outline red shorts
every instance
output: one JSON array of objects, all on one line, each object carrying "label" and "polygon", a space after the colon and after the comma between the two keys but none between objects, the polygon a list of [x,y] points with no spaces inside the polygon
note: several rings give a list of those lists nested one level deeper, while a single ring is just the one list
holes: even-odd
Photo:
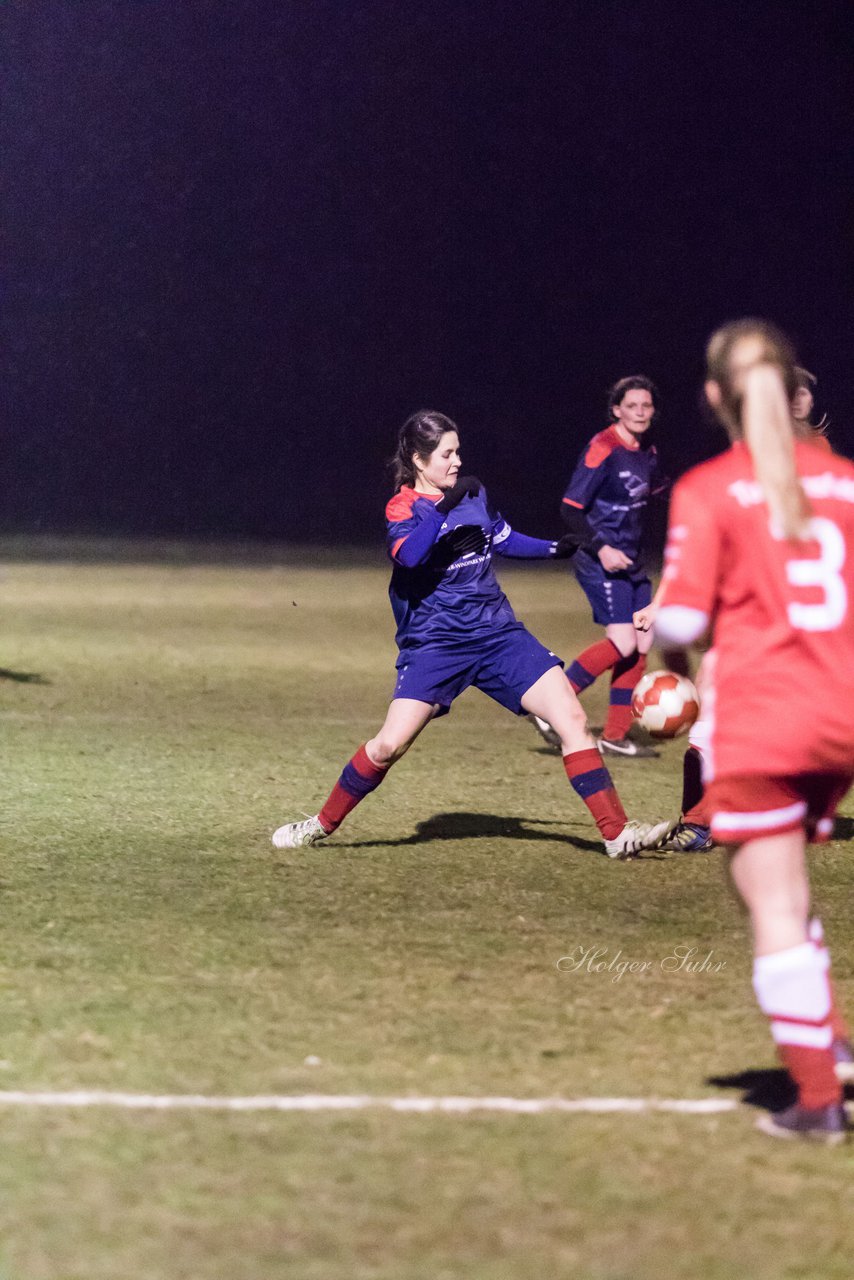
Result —
[{"label": "red shorts", "polygon": [[712,815],[711,828],[715,842],[723,845],[740,844],[751,839],[779,834],[804,828],[810,842],[821,843],[831,839],[836,808],[852,784],[852,775],[809,773],[789,776],[769,777],[758,775],[736,775],[715,779],[709,784],[703,802]]}]

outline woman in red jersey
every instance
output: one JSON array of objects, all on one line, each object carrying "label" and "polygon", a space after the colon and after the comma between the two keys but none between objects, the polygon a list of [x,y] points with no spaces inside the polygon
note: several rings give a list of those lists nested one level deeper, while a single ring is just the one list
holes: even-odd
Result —
[{"label": "woman in red jersey", "polygon": [[750,914],[755,946],[754,988],[783,1060],[798,1087],[798,1101],[785,1111],[759,1120],[761,1129],[778,1136],[841,1142],[848,1131],[833,1044],[844,1028],[834,1007],[820,925],[810,918],[810,893],[805,861],[806,840],[828,840],[836,806],[851,786],[854,767],[854,529],[854,466],[808,440],[796,439],[789,407],[796,388],[794,352],[785,336],[764,321],[748,320],[727,324],[713,336],[708,346],[706,396],[733,441],[728,451],[686,474],[674,488],[657,632],[665,644],[692,644],[712,626],[716,660],[705,695],[705,711],[712,728],[704,762],[713,838],[728,847],[732,879]]},{"label": "woman in red jersey", "polygon": [[[682,816],[680,822],[663,847],[668,850],[691,853],[709,851],[713,846],[708,820],[702,774],[702,756],[707,746],[709,725],[701,705],[700,716],[691,729],[688,738],[689,743],[683,762],[683,785]],[[812,421],[816,376],[798,365],[795,369],[796,389],[790,405],[794,432],[797,437],[811,440],[821,448],[830,451],[831,447],[826,435],[828,421],[826,414],[817,422]],[[634,626],[641,632],[652,631],[662,590],[660,586],[651,605],[634,613]],[[664,651],[665,665],[683,674],[691,675],[684,650]],[[714,650],[709,650],[698,669],[695,682],[701,695],[714,658]],[[837,1043],[837,1053],[847,1055],[851,1078],[854,1079],[854,1051],[848,1043],[844,1040]]]}]

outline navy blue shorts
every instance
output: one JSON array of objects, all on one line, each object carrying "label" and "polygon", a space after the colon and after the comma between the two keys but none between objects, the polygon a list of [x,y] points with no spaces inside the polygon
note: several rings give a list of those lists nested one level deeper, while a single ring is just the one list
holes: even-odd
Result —
[{"label": "navy blue shorts", "polygon": [[398,675],[392,699],[407,698],[441,706],[440,714],[447,713],[453,700],[471,685],[475,687],[515,714],[525,714],[520,699],[544,673],[553,667],[563,667],[562,660],[548,650],[520,624],[487,637],[464,643],[402,651],[397,661]]},{"label": "navy blue shorts", "polygon": [[598,559],[580,551],[574,558],[573,567],[578,581],[592,607],[594,621],[600,625],[632,622],[634,612],[649,605],[652,598],[652,587],[650,579],[645,575],[633,574],[629,571],[607,574]]}]

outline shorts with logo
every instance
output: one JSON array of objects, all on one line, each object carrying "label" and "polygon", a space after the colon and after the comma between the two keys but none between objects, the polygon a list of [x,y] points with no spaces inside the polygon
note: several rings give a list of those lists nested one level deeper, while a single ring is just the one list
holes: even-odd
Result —
[{"label": "shorts with logo", "polygon": [[648,606],[652,598],[651,580],[646,575],[629,572],[607,573],[597,558],[582,550],[577,552],[573,560],[573,566],[576,577],[592,608],[594,622],[604,626],[617,623],[632,623],[634,612]]},{"label": "shorts with logo", "polygon": [[709,783],[704,799],[704,805],[712,815],[711,824],[712,835],[717,843],[739,845],[750,839],[779,834],[804,828],[811,843],[824,843],[832,837],[835,811],[852,784],[852,775],[814,772],[788,776],[735,775],[714,779]]},{"label": "shorts with logo", "polygon": [[392,699],[408,698],[440,706],[439,715],[448,713],[453,700],[469,687],[475,687],[515,714],[526,714],[520,702],[524,694],[552,667],[563,667],[562,660],[547,649],[521,625],[516,625],[475,640],[401,651],[397,663],[398,674]]}]

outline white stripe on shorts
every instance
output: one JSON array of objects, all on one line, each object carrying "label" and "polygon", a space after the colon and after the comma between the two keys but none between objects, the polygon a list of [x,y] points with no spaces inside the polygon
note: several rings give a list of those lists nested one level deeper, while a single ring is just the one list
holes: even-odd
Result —
[{"label": "white stripe on shorts", "polygon": [[781,828],[806,817],[807,807],[805,801],[799,801],[783,808],[759,812],[743,813],[718,812],[713,815],[712,827],[721,832],[734,831],[746,831],[773,828]]}]

